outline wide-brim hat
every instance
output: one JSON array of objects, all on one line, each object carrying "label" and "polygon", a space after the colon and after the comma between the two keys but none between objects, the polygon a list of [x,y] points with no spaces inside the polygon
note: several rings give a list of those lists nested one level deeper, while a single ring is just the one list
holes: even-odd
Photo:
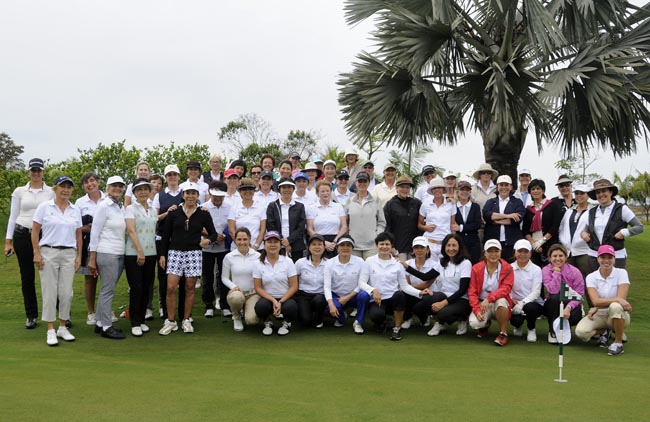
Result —
[{"label": "wide-brim hat", "polygon": [[144,178],[139,178],[135,180],[134,181],[131,188],[134,192],[136,188],[140,186],[148,186],[150,190],[153,189],[153,185],[148,179]]},{"label": "wide-brim hat", "polygon": [[317,164],[314,162],[310,162],[305,165],[304,169],[302,169],[303,172],[312,171],[316,171],[316,179],[318,179],[322,174],[322,170],[318,168]]},{"label": "wide-brim hat", "polygon": [[588,192],[588,196],[592,199],[596,200],[596,191],[602,189],[612,189],[612,198],[618,194],[618,188],[614,185],[607,179],[600,179],[593,182],[593,189]]},{"label": "wide-brim hat", "polygon": [[490,171],[492,174],[492,179],[494,179],[498,177],[499,173],[497,170],[493,169],[491,165],[488,163],[484,163],[479,166],[479,168],[473,173],[472,177],[477,180],[479,179],[480,175],[481,172],[486,171]]},{"label": "wide-brim hat", "polygon": [[437,188],[445,188],[445,184],[442,178],[436,177],[430,181],[427,191],[430,194],[432,194],[433,190]]},{"label": "wide-brim hat", "polygon": [[409,185],[407,186],[413,187],[413,183],[411,178],[405,175],[403,175],[396,179],[396,186]]}]

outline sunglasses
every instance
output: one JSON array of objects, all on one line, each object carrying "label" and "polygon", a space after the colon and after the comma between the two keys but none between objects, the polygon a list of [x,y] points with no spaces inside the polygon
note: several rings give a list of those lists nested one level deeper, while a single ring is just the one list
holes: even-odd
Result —
[{"label": "sunglasses", "polygon": [[479,172],[479,175],[485,175],[487,174],[492,175],[492,172],[490,171],[483,171]]},{"label": "sunglasses", "polygon": [[251,175],[259,175],[262,173],[260,172],[251,172]]},{"label": "sunglasses", "polygon": [[556,185],[560,188],[570,187],[571,185],[571,183],[563,183]]}]

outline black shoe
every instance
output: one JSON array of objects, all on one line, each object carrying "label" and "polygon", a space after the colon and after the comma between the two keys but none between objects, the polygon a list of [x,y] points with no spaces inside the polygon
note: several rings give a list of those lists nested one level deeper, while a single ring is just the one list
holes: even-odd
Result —
[{"label": "black shoe", "polygon": [[97,334],[101,334],[102,332],[103,331],[101,326],[95,325],[94,328],[94,333]]},{"label": "black shoe", "polygon": [[66,320],[65,325],[65,327],[69,329],[70,328],[71,328],[73,324],[72,324],[71,320]]},{"label": "black shoe", "polygon": [[374,326],[375,333],[382,334],[386,331],[386,327],[385,323],[384,323],[377,325],[376,323]]},{"label": "black shoe", "polygon": [[397,327],[394,327],[390,338],[391,341],[398,341],[402,339],[401,333],[401,329]]},{"label": "black shoe", "polygon": [[37,318],[27,318],[25,325],[25,328],[28,329],[33,329],[37,327]]},{"label": "black shoe", "polygon": [[106,338],[119,340],[120,339],[125,339],[125,335],[120,331],[119,331],[112,327],[110,327],[106,330],[102,330],[101,336]]}]

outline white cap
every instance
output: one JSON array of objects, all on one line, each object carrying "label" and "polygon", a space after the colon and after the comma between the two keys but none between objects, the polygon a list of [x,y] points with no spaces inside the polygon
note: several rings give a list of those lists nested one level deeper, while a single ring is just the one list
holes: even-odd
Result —
[{"label": "white cap", "polygon": [[444,174],[443,178],[447,179],[445,178],[452,177],[457,178],[457,176],[453,171],[449,170],[447,170]]},{"label": "white cap", "polygon": [[412,242],[412,247],[418,246],[427,247],[428,247],[428,243],[427,239],[423,236],[418,236],[414,238]]},{"label": "white cap", "polygon": [[336,168],[336,162],[333,160],[327,160],[323,163],[323,167],[324,167],[331,164],[332,165]]},{"label": "white cap", "polygon": [[120,176],[113,176],[109,177],[106,183],[107,187],[109,185],[120,183],[118,184],[126,185],[122,177]]},{"label": "white cap", "polygon": [[210,190],[209,188],[209,193],[211,196],[220,197],[225,197],[227,194],[227,192],[216,188],[211,188]]},{"label": "white cap", "polygon": [[517,251],[521,249],[526,249],[531,252],[532,248],[532,247],[529,241],[525,239],[519,239],[514,245],[514,250]]},{"label": "white cap", "polygon": [[347,158],[348,155],[354,155],[358,157],[359,154],[354,150],[352,149],[345,151],[344,158]]},{"label": "white cap", "polygon": [[505,183],[512,184],[512,180],[510,176],[508,175],[502,175],[497,178],[497,185],[501,183]]},{"label": "white cap", "polygon": [[498,240],[494,239],[490,239],[486,241],[484,245],[484,251],[486,251],[490,248],[495,247],[499,249],[499,250],[503,250],[502,249],[501,243]]},{"label": "white cap", "polygon": [[529,168],[523,168],[519,170],[518,175],[521,176],[523,174],[533,175],[532,174]]},{"label": "white cap", "polygon": [[592,189],[593,188],[586,184],[580,184],[573,187],[573,191],[575,194],[576,190],[578,192],[589,193]]},{"label": "white cap", "polygon": [[167,165],[164,170],[164,174],[165,176],[169,173],[174,172],[180,174],[180,171],[177,165],[173,164],[169,164],[171,165]]},{"label": "white cap", "polygon": [[185,192],[192,190],[199,192],[200,192],[199,188],[197,183],[192,182],[188,182],[184,185],[183,190]]}]

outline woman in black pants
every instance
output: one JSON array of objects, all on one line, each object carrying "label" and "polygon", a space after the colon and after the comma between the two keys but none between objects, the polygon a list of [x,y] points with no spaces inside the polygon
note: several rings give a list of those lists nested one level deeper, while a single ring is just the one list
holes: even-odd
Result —
[{"label": "woman in black pants", "polygon": [[316,233],[309,239],[307,257],[299,259],[296,263],[296,269],[298,277],[299,290],[295,297],[298,307],[298,314],[300,322],[307,327],[323,328],[323,318],[327,303],[324,294],[324,275],[325,261],[324,257],[325,247],[324,238]]},{"label": "woman in black pants", "polygon": [[29,161],[29,182],[24,186],[19,186],[13,191],[11,201],[11,209],[7,228],[4,252],[5,256],[10,256],[15,252],[17,257],[21,276],[22,291],[25,311],[27,320],[24,326],[28,329],[36,328],[38,313],[38,301],[36,296],[34,258],[31,239],[32,219],[38,205],[53,198],[54,194],[53,190],[43,182],[44,161],[35,157]]},{"label": "woman in black pants", "polygon": [[428,315],[432,315],[437,320],[427,335],[436,336],[446,330],[446,326],[458,321],[457,335],[464,335],[467,331],[467,319],[471,311],[467,295],[467,289],[470,281],[472,264],[467,257],[462,238],[458,233],[447,235],[443,240],[441,246],[441,258],[439,262],[434,263],[433,268],[426,273],[422,273],[404,264],[407,272],[421,279],[429,281],[415,287],[419,290],[429,289],[429,294],[424,294],[421,300],[413,306],[413,312],[421,321],[425,321]]}]

